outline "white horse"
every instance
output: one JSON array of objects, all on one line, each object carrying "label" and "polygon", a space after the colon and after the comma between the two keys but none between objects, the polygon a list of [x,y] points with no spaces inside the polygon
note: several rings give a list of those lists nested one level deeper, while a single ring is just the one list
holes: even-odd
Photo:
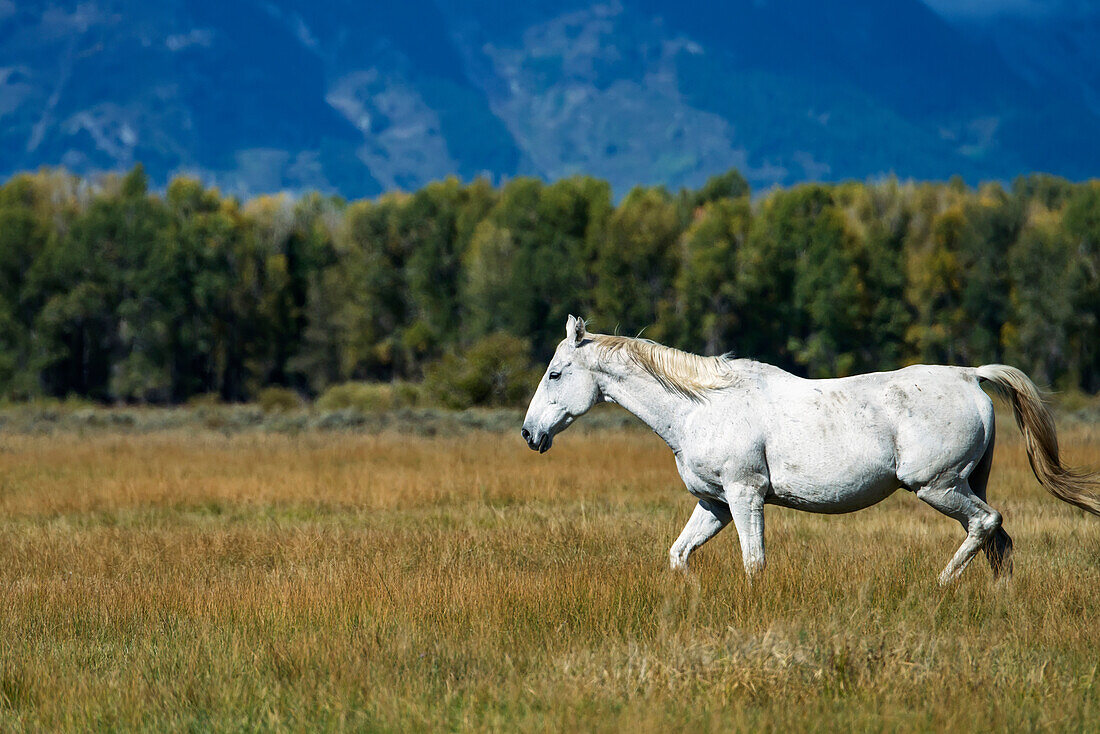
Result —
[{"label": "white horse", "polygon": [[733,520],[739,537],[745,570],[751,576],[765,568],[763,505],[772,504],[818,513],[846,513],[877,504],[902,486],[962,525],[968,535],[939,577],[942,585],[956,579],[980,549],[985,549],[995,577],[1011,574],[1011,539],[1002,527],[1002,516],[986,503],[986,486],[993,454],[995,413],[990,399],[979,386],[984,381],[1012,403],[1036,478],[1051,494],[1095,514],[1100,514],[1097,476],[1068,469],[1061,464],[1053,421],[1034,384],[1020,370],[999,364],[979,367],[922,366],[836,379],[807,380],[753,360],[697,356],[645,340],[587,333],[583,320],[569,316],[565,333],[532,399],[521,432],[531,449],[547,452],[555,435],[601,400],[620,404],[651,427],[672,448],[680,477],[699,503],[670,552],[671,567],[686,570],[689,556]]}]

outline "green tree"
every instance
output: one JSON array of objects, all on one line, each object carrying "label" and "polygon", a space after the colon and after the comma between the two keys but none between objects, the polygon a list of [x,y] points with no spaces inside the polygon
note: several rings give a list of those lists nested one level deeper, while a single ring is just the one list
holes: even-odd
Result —
[{"label": "green tree", "polygon": [[464,297],[467,320],[466,329],[470,335],[485,335],[496,331],[518,329],[517,313],[525,306],[526,297],[517,274],[516,265],[518,246],[510,231],[486,219],[477,227],[466,255],[464,267],[465,289]]},{"label": "green tree", "polygon": [[39,392],[38,369],[34,362],[34,322],[42,303],[42,296],[27,285],[27,277],[34,263],[48,245],[49,241],[65,228],[73,213],[68,208],[57,210],[52,202],[65,199],[66,190],[72,187],[72,178],[25,174],[13,178],[0,188],[0,395],[24,399]]},{"label": "green tree", "polygon": [[531,346],[529,341],[502,332],[498,332],[478,339],[460,353],[452,351],[426,369],[425,388],[433,401],[449,408],[462,409],[477,406],[500,407],[521,405],[533,393],[541,372],[530,361]]},{"label": "green tree", "polygon": [[249,312],[237,273],[248,230],[247,222],[236,201],[222,199],[216,190],[208,189],[195,179],[180,177],[170,183],[166,195],[168,220],[152,253],[158,293],[169,328],[165,332],[165,347],[173,400],[180,401],[197,394],[218,392],[227,400],[243,399],[245,389],[245,359]]},{"label": "green tree", "polygon": [[956,205],[934,217],[928,240],[911,244],[908,255],[907,299],[916,315],[907,336],[917,357],[925,362],[957,364],[961,362],[960,345],[965,341],[969,326],[963,306],[963,288],[966,275],[962,253],[965,248],[965,240],[974,236],[961,205]]},{"label": "green tree", "polygon": [[1022,368],[1037,382],[1050,384],[1061,377],[1068,377],[1071,371],[1069,348],[1075,316],[1072,290],[1066,286],[1072,281],[1074,255],[1071,240],[1062,227],[1059,215],[1048,211],[1033,217],[1010,251],[1008,273],[1011,285],[1011,316],[1004,330],[1007,361]]},{"label": "green tree", "polygon": [[249,355],[249,393],[254,394],[265,385],[283,385],[302,390],[308,387],[308,377],[302,370],[310,366],[303,362],[301,352],[308,326],[310,288],[315,274],[335,261],[331,213],[340,203],[314,193],[295,202],[284,196],[259,198],[250,202],[244,211],[251,225],[255,269],[241,274],[255,278],[255,287],[251,289],[257,296],[252,325],[254,332]]},{"label": "green tree", "polygon": [[[169,387],[167,372],[153,357],[161,333],[155,301],[150,300],[155,269],[149,268],[150,244],[165,221],[163,205],[147,193],[147,179],[140,165],[123,178],[106,182],[111,189],[97,196],[88,209],[77,216],[65,237],[53,238],[27,274],[33,288],[47,297],[34,326],[41,335],[37,353],[46,392],[60,396],[72,392],[100,400],[167,397]],[[135,384],[135,373],[141,377]]]},{"label": "green tree", "polygon": [[676,276],[680,223],[675,203],[664,189],[636,188],[627,195],[608,220],[606,234],[600,243],[595,264],[596,279],[593,296],[596,320],[606,328],[623,329],[627,333],[635,333],[645,329],[645,335],[659,341],[673,335],[672,320],[674,314],[675,292],[673,286]]},{"label": "green tree", "polygon": [[1076,189],[1076,185],[1064,178],[1047,174],[1031,174],[1024,176],[1019,176],[1013,180],[1012,191],[1017,198],[1026,203],[1034,202],[1049,210],[1061,210],[1073,195]]},{"label": "green tree", "polygon": [[418,191],[348,204],[321,195],[258,197],[243,203],[186,177],[172,180],[163,196],[151,192],[140,166],[129,173],[82,181],[59,170],[20,175],[0,186],[0,396],[77,394],[105,401],[177,401],[215,390],[228,400],[250,399],[270,384],[313,393],[347,380],[418,380],[430,364],[463,359],[472,345],[506,335],[526,341],[540,362],[554,348],[567,312],[594,316],[596,328],[644,335],[687,349],[716,352],[729,349],[807,374],[829,375],[892,367],[915,360],[970,364],[1009,359],[1060,385],[1100,390],[1100,187],[1037,174],[1016,179],[1011,194],[995,183],[971,190],[960,178],[945,184],[854,183],[797,186],[750,201],[748,186],[735,170],[713,177],[698,191],[637,188],[614,207],[607,182],[580,176],[548,184],[521,177],[495,190],[486,180],[437,182]]},{"label": "green tree", "polygon": [[1067,205],[1064,217],[1064,227],[1072,248],[1073,263],[1066,287],[1072,295],[1074,318],[1067,337],[1071,358],[1072,369],[1076,372],[1081,386],[1091,392],[1100,391],[1100,335],[1100,183],[1090,182],[1079,186]]},{"label": "green tree", "polygon": [[905,336],[913,318],[905,300],[906,273],[905,264],[905,242],[912,218],[909,187],[902,188],[894,178],[874,185],[850,184],[837,187],[835,194],[836,204],[846,212],[845,222],[859,244],[855,259],[860,282],[859,332],[848,348],[854,359],[853,371],[897,368],[905,363],[907,355]]},{"label": "green tree", "polygon": [[487,215],[494,198],[486,182],[481,181],[467,187],[453,177],[442,182],[430,184],[413,195],[398,213],[397,235],[403,242],[403,248],[408,254],[406,273],[409,292],[411,322],[404,336],[404,347],[415,360],[417,369],[426,360],[437,358],[446,346],[458,340],[462,325],[461,290],[463,259],[473,237],[476,221]]},{"label": "green tree", "polygon": [[322,274],[322,285],[331,296],[335,308],[332,323],[340,357],[342,379],[390,379],[408,374],[410,360],[406,353],[403,337],[411,309],[405,275],[405,266],[408,256],[405,244],[396,234],[396,222],[405,197],[401,195],[388,195],[375,202],[355,202],[348,207],[336,243],[336,261]]},{"label": "green tree", "polygon": [[791,369],[797,368],[799,363],[793,352],[806,337],[807,328],[795,289],[800,263],[813,245],[814,237],[825,234],[834,245],[838,234],[828,231],[835,226],[835,217],[822,219],[823,214],[833,206],[828,188],[818,185],[808,185],[774,193],[762,202],[754,218],[745,246],[738,251],[739,299],[737,306],[742,325],[736,347],[738,352]]},{"label": "green tree", "polygon": [[699,190],[681,189],[678,198],[678,205],[681,211],[682,226],[686,228],[694,220],[698,209],[709,203],[730,199],[748,198],[751,192],[750,185],[737,169],[732,169],[724,173],[711,176]]},{"label": "green tree", "polygon": [[609,190],[588,179],[566,179],[546,187],[534,179],[518,179],[505,186],[497,203],[475,230],[465,262],[465,309],[468,315],[467,334],[476,338],[501,329],[531,338],[540,357],[548,356],[559,339],[560,326],[571,311],[584,311],[588,300],[588,263],[594,259],[593,242],[603,228],[609,209]]},{"label": "green tree", "polygon": [[676,311],[681,326],[675,330],[678,346],[711,354],[724,353],[735,341],[739,322],[736,308],[738,300],[738,283],[737,264],[739,250],[746,242],[751,224],[751,210],[747,198],[737,199],[720,199],[706,203],[697,210],[694,220],[680,239],[681,261],[675,281],[677,300]]}]

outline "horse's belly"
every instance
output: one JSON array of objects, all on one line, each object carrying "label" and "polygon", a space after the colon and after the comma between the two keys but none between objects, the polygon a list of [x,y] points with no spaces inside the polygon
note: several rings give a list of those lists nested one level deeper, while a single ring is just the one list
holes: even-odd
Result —
[{"label": "horse's belly", "polygon": [[855,456],[839,452],[815,461],[813,457],[802,456],[800,462],[787,461],[769,456],[771,491],[765,501],[772,504],[823,513],[845,513],[865,508],[881,501],[894,492],[899,486],[894,469],[892,454],[883,447],[867,447],[867,453]]},{"label": "horse's belly", "polygon": [[897,481],[892,478],[888,480],[883,480],[864,486],[857,487],[832,485],[828,486],[811,485],[801,486],[772,486],[772,491],[765,498],[765,503],[806,511],[830,514],[840,514],[856,511],[876,504],[892,494],[898,487]]}]

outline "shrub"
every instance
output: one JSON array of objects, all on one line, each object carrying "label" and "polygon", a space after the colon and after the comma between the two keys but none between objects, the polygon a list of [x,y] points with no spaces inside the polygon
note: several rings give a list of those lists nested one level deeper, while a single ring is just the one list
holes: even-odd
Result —
[{"label": "shrub", "polygon": [[322,430],[345,430],[358,428],[362,426],[366,423],[366,416],[360,411],[353,409],[342,409],[324,413],[313,424],[315,428]]},{"label": "shrub", "polygon": [[317,407],[325,411],[356,410],[365,413],[410,407],[416,404],[419,396],[417,386],[409,383],[401,382],[386,383],[370,382],[349,382],[328,387],[316,402]]},{"label": "shrub", "polygon": [[299,394],[292,390],[284,387],[273,386],[262,389],[257,396],[257,402],[264,413],[282,412],[300,407],[303,401]]},{"label": "shrub", "polygon": [[193,395],[187,399],[185,405],[190,408],[211,407],[221,405],[222,402],[220,394],[216,392],[207,392]]},{"label": "shrub", "polygon": [[447,408],[462,409],[474,406],[506,407],[522,405],[530,396],[537,384],[539,372],[531,363],[529,341],[499,332],[480,339],[463,352],[451,352],[425,369],[425,391],[437,403]]}]

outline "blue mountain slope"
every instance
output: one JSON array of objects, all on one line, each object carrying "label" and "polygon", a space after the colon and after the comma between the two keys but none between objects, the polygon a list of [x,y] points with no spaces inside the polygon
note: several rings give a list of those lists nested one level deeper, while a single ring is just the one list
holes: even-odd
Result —
[{"label": "blue mountain slope", "polygon": [[127,167],[141,160],[157,181],[187,171],[236,193],[316,189],[360,197],[395,188],[410,189],[449,174],[500,179],[524,174],[552,178],[583,172],[609,179],[620,194],[634,184],[697,185],[711,174],[736,165],[757,188],[803,180],[874,176],[1002,178],[1037,169],[1083,179],[1100,172],[1100,15],[1082,3],[1036,17],[1006,15],[958,16],[913,0],[812,2],[808,0],[612,0],[607,3],[479,0],[408,0],[402,3],[363,3],[350,0],[166,0],[157,4],[130,0],[0,0],[0,176],[42,165],[64,165],[82,173]]}]

